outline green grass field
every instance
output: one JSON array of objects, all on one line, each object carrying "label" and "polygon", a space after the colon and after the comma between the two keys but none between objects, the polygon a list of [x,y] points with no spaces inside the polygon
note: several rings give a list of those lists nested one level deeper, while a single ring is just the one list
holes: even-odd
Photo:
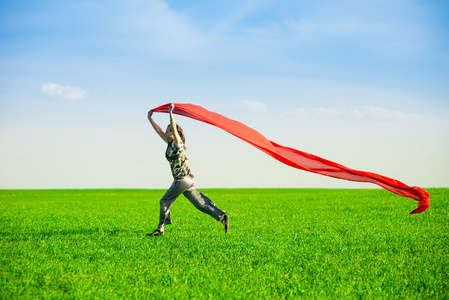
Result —
[{"label": "green grass field", "polygon": [[407,214],[416,207],[417,202],[379,189],[365,190],[288,189],[212,189],[204,191],[219,207],[228,211],[231,227],[230,232],[225,235],[221,223],[198,211],[182,195],[171,208],[174,225],[167,226],[165,236],[155,238],[144,235],[157,227],[159,200],[165,190],[0,190],[0,299],[45,298],[118,298],[179,299],[190,298],[205,299],[318,298],[344,298],[449,299],[449,189],[428,189],[431,196],[431,206],[425,213],[414,215]]}]

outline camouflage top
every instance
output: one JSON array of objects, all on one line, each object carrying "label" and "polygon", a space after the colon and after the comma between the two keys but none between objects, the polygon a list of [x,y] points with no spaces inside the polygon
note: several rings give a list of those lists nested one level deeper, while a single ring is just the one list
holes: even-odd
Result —
[{"label": "camouflage top", "polygon": [[170,165],[172,173],[174,179],[181,179],[188,175],[193,176],[188,166],[188,158],[186,157],[183,143],[182,141],[179,149],[176,144],[173,140],[169,141],[167,147],[165,155]]}]

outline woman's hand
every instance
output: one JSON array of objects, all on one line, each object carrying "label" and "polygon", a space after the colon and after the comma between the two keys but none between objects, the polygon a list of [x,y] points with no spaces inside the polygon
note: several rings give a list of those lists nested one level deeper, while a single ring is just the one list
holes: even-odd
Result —
[{"label": "woman's hand", "polygon": [[153,110],[150,110],[148,113],[148,119],[152,119],[151,118],[153,114]]},{"label": "woman's hand", "polygon": [[169,109],[170,114],[173,110],[175,106],[174,103],[171,103],[170,107],[169,108]]}]

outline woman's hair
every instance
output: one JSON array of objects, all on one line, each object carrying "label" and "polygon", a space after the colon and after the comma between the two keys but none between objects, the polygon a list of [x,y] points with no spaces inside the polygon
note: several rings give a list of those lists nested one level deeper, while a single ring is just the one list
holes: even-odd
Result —
[{"label": "woman's hair", "polygon": [[[179,135],[184,145],[184,149],[186,149],[185,142],[185,136],[183,132],[183,129],[177,124],[176,123],[176,128]],[[171,126],[169,125],[168,125],[169,127]]]},{"label": "woman's hair", "polygon": [[185,136],[183,132],[183,130],[177,123],[176,126],[178,133],[182,140],[185,145]]}]

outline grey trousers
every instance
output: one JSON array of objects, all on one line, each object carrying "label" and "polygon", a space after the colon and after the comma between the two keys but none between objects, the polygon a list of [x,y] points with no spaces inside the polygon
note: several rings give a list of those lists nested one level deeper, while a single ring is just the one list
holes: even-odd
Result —
[{"label": "grey trousers", "polygon": [[226,212],[220,209],[206,196],[200,191],[195,189],[194,180],[192,176],[187,176],[182,179],[175,180],[160,200],[160,215],[158,229],[162,231],[165,225],[172,224],[170,213],[170,208],[178,196],[182,194],[199,210],[213,217],[218,221],[220,221]]}]

